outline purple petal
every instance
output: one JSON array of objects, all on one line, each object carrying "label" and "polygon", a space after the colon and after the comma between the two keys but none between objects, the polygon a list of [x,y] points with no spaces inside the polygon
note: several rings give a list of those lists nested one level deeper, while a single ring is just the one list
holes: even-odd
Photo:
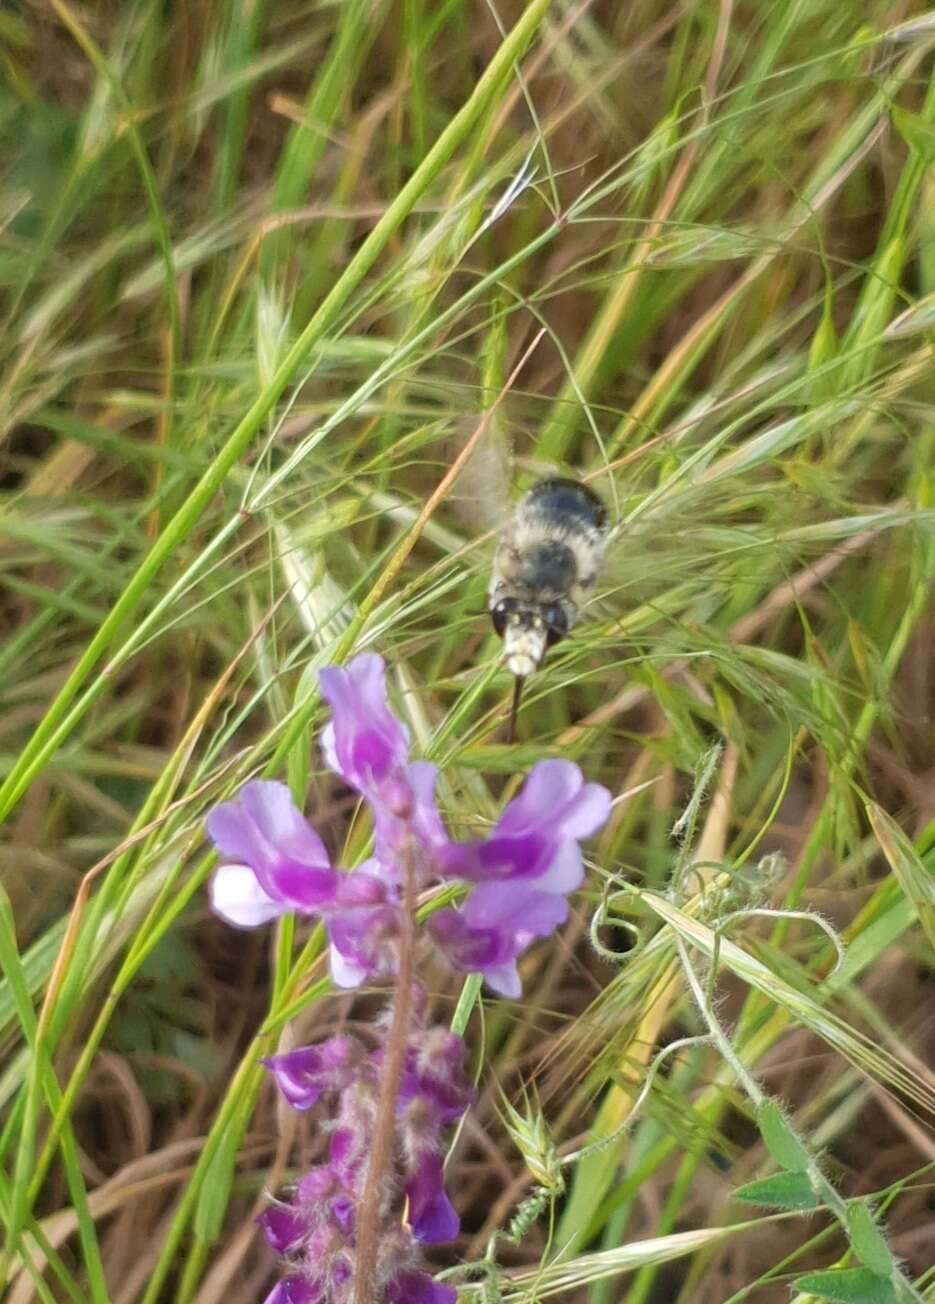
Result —
[{"label": "purple petal", "polygon": [[437,854],[448,845],[449,839],[437,807],[435,796],[437,767],[429,762],[413,762],[404,769],[399,777],[407,795],[404,805],[397,804],[396,810],[403,809],[405,814],[395,813],[383,804],[377,804],[374,813],[374,838],[376,857],[392,880],[398,883],[400,878],[398,863],[403,846],[411,848],[414,842],[421,850],[420,863],[415,866],[420,883],[436,872]]},{"label": "purple petal", "polygon": [[297,1275],[292,1275],[277,1284],[263,1304],[320,1304],[323,1298],[321,1289],[311,1285],[303,1278]]},{"label": "purple petal", "polygon": [[465,843],[451,842],[448,846],[442,849],[438,857],[440,873],[447,878],[456,878],[471,881],[475,879],[480,865],[480,849],[483,844],[479,842],[469,842]]},{"label": "purple petal", "polygon": [[[397,943],[400,927],[400,907],[384,903],[338,910],[326,921],[330,942],[339,954],[338,973],[342,971],[341,961],[348,967],[345,971],[348,977],[361,970],[366,977],[385,976],[395,972],[397,960]],[[342,985],[357,985],[358,980]],[[334,980],[339,981],[337,972]]]},{"label": "purple petal", "polygon": [[386,1297],[387,1304],[456,1304],[457,1292],[455,1288],[436,1281],[425,1273],[405,1272],[400,1274],[388,1285]]},{"label": "purple petal", "polygon": [[561,896],[538,891],[537,887],[524,882],[479,884],[473,891],[462,909],[462,915],[471,929],[493,928],[513,938],[519,950],[524,949],[534,938],[551,934],[567,917],[569,908],[566,900]]},{"label": "purple petal", "polygon": [[255,831],[242,806],[238,803],[223,803],[212,809],[206,817],[206,827],[209,835],[222,855],[234,861],[252,863],[257,857],[257,842]]},{"label": "purple petal", "polygon": [[350,873],[340,876],[335,903],[336,908],[343,910],[356,907],[371,906],[384,903],[388,898],[387,884],[380,875],[381,867],[377,859],[368,859]]},{"label": "purple petal", "polygon": [[590,835],[605,822],[610,812],[611,798],[607,790],[596,784],[585,784],[580,768],[570,761],[554,759],[540,762],[533,768],[518,796],[506,807],[496,827],[495,836],[518,836],[532,831],[549,832],[556,837],[581,839]]},{"label": "purple petal", "polygon": [[343,1194],[335,1197],[331,1204],[331,1214],[334,1221],[345,1236],[349,1236],[353,1228],[356,1209],[353,1199],[349,1195]]},{"label": "purple petal", "polygon": [[436,765],[430,762],[419,761],[409,764],[407,776],[414,800],[414,807],[411,819],[414,830],[421,841],[428,846],[437,847],[446,845],[448,841],[447,832],[437,808],[435,792],[438,771]]},{"label": "purple petal", "polygon": [[401,797],[395,790],[399,783],[396,771],[408,762],[408,731],[389,709],[385,681],[385,667],[381,657],[363,653],[343,668],[332,666],[320,671],[319,678],[322,694],[332,707],[334,721],[323,731],[322,742],[326,763],[365,796],[382,798],[382,803],[395,808]]},{"label": "purple petal", "polygon": [[553,823],[556,817],[575,797],[583,785],[583,777],[578,766],[568,760],[552,759],[537,763],[526,779],[520,792],[505,808],[496,826],[496,833],[506,836],[517,836]]},{"label": "purple petal", "polygon": [[496,833],[486,841],[469,844],[452,844],[439,850],[438,859],[444,875],[476,882],[493,881],[505,881],[516,878],[533,878],[547,869],[556,844],[549,830],[540,833],[532,831],[513,837],[500,836]]},{"label": "purple petal", "polygon": [[261,882],[270,894],[284,902],[289,909],[294,909],[304,913],[319,914],[333,905],[341,876],[330,867],[309,865],[283,860],[270,867],[265,873],[258,873]]},{"label": "purple petal", "polygon": [[411,1035],[398,1100],[403,1107],[418,1098],[423,1105],[423,1115],[427,1108],[440,1126],[452,1123],[459,1119],[476,1098],[475,1088],[465,1073],[466,1045],[460,1035],[434,1028],[416,1031]]},{"label": "purple petal", "polygon": [[442,909],[429,919],[428,926],[434,938],[452,964],[463,970],[481,972],[490,986],[505,996],[516,997],[521,993],[514,961],[535,938],[548,935],[567,918],[568,904],[562,896],[537,891],[526,882],[484,883],[475,888],[464,907],[459,910]]},{"label": "purple petal", "polygon": [[612,798],[610,792],[600,784],[588,783],[581,790],[564,815],[562,823],[563,833],[568,837],[580,840],[589,836],[603,826],[609,817],[612,806]]},{"label": "purple petal", "polygon": [[583,865],[577,841],[597,829],[607,818],[611,804],[610,793],[598,784],[584,784],[580,768],[569,761],[553,760],[537,763],[517,797],[507,805],[489,839],[471,844],[440,845],[435,856],[444,874],[480,883],[523,879],[534,883],[540,891],[566,893],[579,886],[583,876]]},{"label": "purple petal", "polygon": [[255,928],[283,914],[287,908],[264,891],[252,869],[245,865],[224,865],[217,870],[211,880],[210,893],[212,907],[216,914],[235,926],[242,928]]},{"label": "purple petal", "polygon": [[333,1260],[331,1267],[331,1280],[332,1288],[344,1285],[351,1277],[353,1273],[353,1269],[352,1264],[348,1262],[347,1258]]},{"label": "purple petal", "polygon": [[261,835],[282,855],[294,860],[314,865],[326,865],[330,863],[328,854],[322,840],[297,807],[287,786],[281,783],[269,781],[254,781],[245,785],[241,793],[241,800],[248,815]]},{"label": "purple petal", "polygon": [[302,1112],[313,1106],[324,1092],[342,1090],[353,1080],[359,1053],[357,1045],[351,1037],[335,1037],[316,1045],[269,1057],[261,1061],[271,1072],[278,1088],[293,1108]]},{"label": "purple petal", "polygon": [[315,914],[332,902],[337,885],[337,877],[321,840],[296,807],[287,786],[276,782],[254,781],[245,786],[237,802],[220,805],[211,812],[206,821],[208,832],[222,853],[252,869],[267,897],[293,909]]},{"label": "purple petal", "polygon": [[306,1232],[306,1222],[297,1211],[290,1207],[274,1205],[261,1214],[257,1220],[269,1244],[279,1253],[286,1253],[302,1239]]},{"label": "purple petal", "polygon": [[452,965],[466,971],[483,972],[487,966],[498,963],[503,953],[500,935],[493,929],[473,930],[466,921],[461,911],[448,907],[435,912],[429,919],[427,925],[434,939]]},{"label": "purple petal", "polygon": [[355,1143],[357,1139],[354,1132],[350,1127],[338,1128],[332,1133],[329,1148],[329,1157],[330,1163],[340,1176],[346,1175],[349,1163],[353,1168],[359,1147]]},{"label": "purple petal", "polygon": [[387,937],[395,938],[398,933],[398,908],[387,903],[388,894],[395,889],[376,874],[382,868],[376,860],[370,858],[350,874],[341,875],[336,897],[335,909],[328,922],[330,946],[330,968],[334,984],[345,989],[357,987],[369,977],[385,972],[392,972],[394,953],[381,951]]},{"label": "purple petal", "polygon": [[235,802],[221,804],[209,813],[206,823],[209,834],[223,855],[252,865],[282,854],[314,864],[328,864],[328,855],[321,840],[295,805],[288,787],[279,782],[256,780],[245,785]]},{"label": "purple petal", "polygon": [[424,1243],[435,1244],[450,1242],[456,1238],[460,1229],[460,1220],[444,1189],[441,1157],[430,1152],[421,1159],[417,1169],[406,1186],[406,1193],[409,1203],[408,1220],[417,1239]]},{"label": "purple petal", "polygon": [[329,1164],[323,1164],[311,1169],[299,1180],[296,1190],[296,1200],[303,1204],[320,1205],[325,1196],[330,1195],[334,1188],[336,1180],[335,1173]]}]

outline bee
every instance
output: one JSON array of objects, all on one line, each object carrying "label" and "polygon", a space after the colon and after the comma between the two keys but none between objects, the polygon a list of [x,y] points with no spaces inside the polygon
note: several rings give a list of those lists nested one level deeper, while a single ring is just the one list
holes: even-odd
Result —
[{"label": "bee", "polygon": [[513,740],[523,681],[541,665],[546,652],[569,633],[594,590],[607,543],[608,531],[606,507],[596,493],[580,482],[565,478],[549,478],[538,481],[521,497],[509,522],[502,530],[495,555],[489,591],[489,611],[496,631],[503,639],[503,662],[515,678],[508,740]]}]

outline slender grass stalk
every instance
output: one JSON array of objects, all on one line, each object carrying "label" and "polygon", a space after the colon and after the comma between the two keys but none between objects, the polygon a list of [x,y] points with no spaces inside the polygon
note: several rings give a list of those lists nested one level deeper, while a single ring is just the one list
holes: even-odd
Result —
[{"label": "slender grass stalk", "polygon": [[398,1096],[408,1047],[413,1001],[415,930],[415,886],[411,856],[405,856],[401,867],[403,883],[402,917],[399,935],[399,960],[384,1062],[381,1075],[373,1133],[364,1188],[357,1216],[359,1230],[353,1304],[379,1304],[375,1276],[379,1246],[381,1206],[385,1197],[388,1166],[392,1163],[396,1136],[396,1116]]}]

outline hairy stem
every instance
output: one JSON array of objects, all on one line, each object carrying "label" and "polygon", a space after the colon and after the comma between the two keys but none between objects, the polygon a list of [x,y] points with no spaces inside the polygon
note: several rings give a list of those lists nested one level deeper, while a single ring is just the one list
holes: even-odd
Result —
[{"label": "hairy stem", "polygon": [[403,859],[403,906],[399,942],[399,970],[378,1099],[373,1142],[363,1192],[357,1212],[358,1241],[354,1304],[378,1304],[374,1281],[380,1230],[380,1209],[388,1166],[392,1164],[396,1125],[396,1106],[407,1047],[412,1007],[413,958],[415,934],[415,890],[412,857],[407,854]]}]

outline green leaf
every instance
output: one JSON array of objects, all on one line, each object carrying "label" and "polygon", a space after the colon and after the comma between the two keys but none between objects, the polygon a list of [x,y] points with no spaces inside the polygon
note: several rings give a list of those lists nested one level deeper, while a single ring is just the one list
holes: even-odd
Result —
[{"label": "green leaf", "polygon": [[879,1276],[889,1277],[895,1266],[891,1252],[867,1204],[861,1201],[855,1201],[848,1206],[847,1217],[849,1238],[854,1252],[866,1268]]},{"label": "green leaf", "polygon": [[206,1169],[193,1222],[196,1235],[210,1244],[218,1238],[230,1199],[238,1151],[242,1142],[245,1128],[235,1125],[222,1135]]},{"label": "green leaf", "polygon": [[899,235],[887,243],[873,263],[873,275],[867,279],[852,313],[843,342],[843,351],[849,354],[842,368],[841,385],[846,390],[866,382],[875,370],[883,333],[891,318],[897,287],[900,283],[906,258],[906,241]]},{"label": "green leaf", "polygon": [[803,1172],[784,1172],[764,1179],[746,1184],[734,1191],[735,1197],[743,1201],[769,1207],[791,1210],[806,1210],[819,1208],[820,1202],[812,1188],[808,1175]]},{"label": "green leaf", "polygon": [[887,339],[900,338],[932,330],[935,326],[935,295],[931,293],[922,297],[892,320],[888,325],[885,332]]},{"label": "green leaf", "polygon": [[835,376],[823,369],[837,356],[839,349],[839,342],[833,316],[833,302],[831,294],[826,292],[822,316],[811,343],[808,358],[808,369],[810,373],[819,373],[811,377],[810,388],[814,401],[820,403],[832,398],[835,392]]},{"label": "green leaf", "polygon": [[813,1272],[797,1279],[793,1288],[801,1292],[815,1295],[822,1299],[833,1301],[837,1304],[898,1304],[896,1293],[890,1281],[864,1268]]},{"label": "green leaf", "polygon": [[800,1173],[806,1171],[811,1161],[809,1153],[798,1137],[778,1105],[772,1100],[765,1100],[757,1110],[757,1123],[764,1141],[771,1155],[782,1168],[794,1173]]},{"label": "green leaf", "polygon": [[894,106],[890,109],[893,123],[911,149],[927,162],[935,157],[935,125],[918,115]]},{"label": "green leaf", "polygon": [[935,949],[935,877],[923,861],[910,840],[896,823],[876,803],[868,803],[866,811],[875,835],[883,853],[907,899],[916,909],[921,924],[931,944]]}]

